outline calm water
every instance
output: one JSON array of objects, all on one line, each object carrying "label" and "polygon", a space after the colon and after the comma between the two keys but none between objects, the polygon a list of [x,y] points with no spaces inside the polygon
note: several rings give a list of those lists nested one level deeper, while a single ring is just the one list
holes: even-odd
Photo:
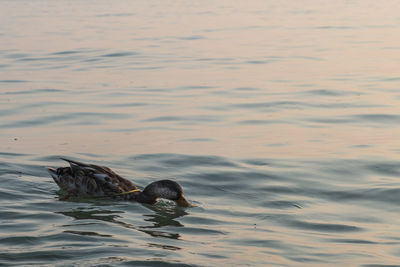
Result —
[{"label": "calm water", "polygon": [[[152,1],[98,1],[2,0],[0,12],[0,265],[85,266],[263,266],[397,266],[400,262],[400,34],[399,2],[395,1]],[[195,208],[182,209],[165,200],[153,206],[107,200],[59,201],[56,186],[45,170],[45,166],[65,166],[60,156],[108,166],[143,187],[155,180],[173,178],[182,185],[188,199],[196,204]]]}]

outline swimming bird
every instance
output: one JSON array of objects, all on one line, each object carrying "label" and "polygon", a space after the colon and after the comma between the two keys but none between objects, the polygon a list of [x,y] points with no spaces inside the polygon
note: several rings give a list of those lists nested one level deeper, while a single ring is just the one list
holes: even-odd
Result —
[{"label": "swimming bird", "polygon": [[107,167],[91,164],[87,164],[65,158],[61,158],[69,163],[70,167],[62,167],[55,169],[47,167],[50,174],[60,189],[67,193],[64,199],[71,197],[107,197],[124,200],[129,200],[148,204],[152,204],[156,203],[158,198],[162,198],[175,201],[178,206],[189,207],[193,205],[185,199],[182,188],[177,182],[170,180],[162,180],[151,183],[142,191],[135,186],[132,182],[120,176]]}]

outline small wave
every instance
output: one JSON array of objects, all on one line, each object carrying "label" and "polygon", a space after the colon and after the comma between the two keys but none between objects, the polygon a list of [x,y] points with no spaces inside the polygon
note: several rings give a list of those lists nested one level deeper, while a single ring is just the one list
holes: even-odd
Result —
[{"label": "small wave", "polygon": [[24,80],[0,80],[0,83],[26,83],[30,81]]},{"label": "small wave", "polygon": [[122,57],[135,55],[139,54],[136,52],[113,52],[115,53],[110,53],[102,55],[102,57]]},{"label": "small wave", "polygon": [[329,232],[358,232],[363,230],[362,228],[355,226],[343,224],[321,223],[314,222],[310,222],[298,220],[290,220],[292,221],[287,221],[284,223],[292,227],[308,230],[314,231]]},{"label": "small wave", "polygon": [[384,126],[391,127],[400,123],[400,115],[394,114],[358,114],[356,115],[342,116],[328,117],[323,117],[307,119],[307,121],[312,122],[326,124],[354,124],[363,126],[368,127],[379,125]]},{"label": "small wave", "polygon": [[67,92],[64,90],[52,88],[42,88],[40,89],[34,89],[15,91],[8,91],[0,94],[9,95],[25,95],[47,93],[54,93]]},{"label": "small wave", "polygon": [[5,123],[0,126],[0,127],[5,128],[21,128],[37,126],[42,125],[56,124],[61,125],[100,125],[106,119],[127,118],[131,116],[124,113],[115,113],[83,112],[72,112],[72,113],[52,115],[48,116],[41,116],[37,118],[33,118],[26,120],[22,120]]},{"label": "small wave", "polygon": [[325,239],[326,241],[334,243],[338,243],[353,244],[378,244],[380,243],[372,241],[360,239]]},{"label": "small wave", "polygon": [[196,115],[194,116],[163,116],[155,117],[143,120],[145,122],[184,122],[189,123],[208,122],[216,122],[220,120],[218,118],[204,115]]}]

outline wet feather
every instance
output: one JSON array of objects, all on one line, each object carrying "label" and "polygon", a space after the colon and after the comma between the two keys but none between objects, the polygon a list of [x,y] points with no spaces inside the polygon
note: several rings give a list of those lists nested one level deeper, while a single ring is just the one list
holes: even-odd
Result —
[{"label": "wet feather", "polygon": [[[111,170],[110,168],[106,167],[82,163],[77,161],[61,158],[70,164],[70,167],[62,167],[55,170],[51,168],[48,168],[51,175],[61,189],[71,196],[91,196],[93,197],[98,196],[117,197],[118,194],[136,189],[138,188],[131,182],[123,178]],[[129,194],[123,197],[125,198],[129,198]]]}]

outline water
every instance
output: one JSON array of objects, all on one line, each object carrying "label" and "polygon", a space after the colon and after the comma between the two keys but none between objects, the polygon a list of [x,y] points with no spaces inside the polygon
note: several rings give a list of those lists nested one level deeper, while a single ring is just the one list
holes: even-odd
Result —
[{"label": "water", "polygon": [[[400,159],[399,127],[400,123],[400,77],[398,71],[400,43],[398,32],[400,28],[399,3],[395,1],[376,2],[372,1],[256,1],[244,2],[222,1],[49,1],[3,0],[0,14],[0,265],[83,266],[338,266],[397,266],[400,261]],[[135,203],[81,199],[62,202],[57,194],[57,187],[45,170],[45,166],[65,166],[60,156],[108,166],[142,187],[156,180],[170,178],[182,184],[186,197],[197,206],[184,210],[165,200],[151,207]]]}]

